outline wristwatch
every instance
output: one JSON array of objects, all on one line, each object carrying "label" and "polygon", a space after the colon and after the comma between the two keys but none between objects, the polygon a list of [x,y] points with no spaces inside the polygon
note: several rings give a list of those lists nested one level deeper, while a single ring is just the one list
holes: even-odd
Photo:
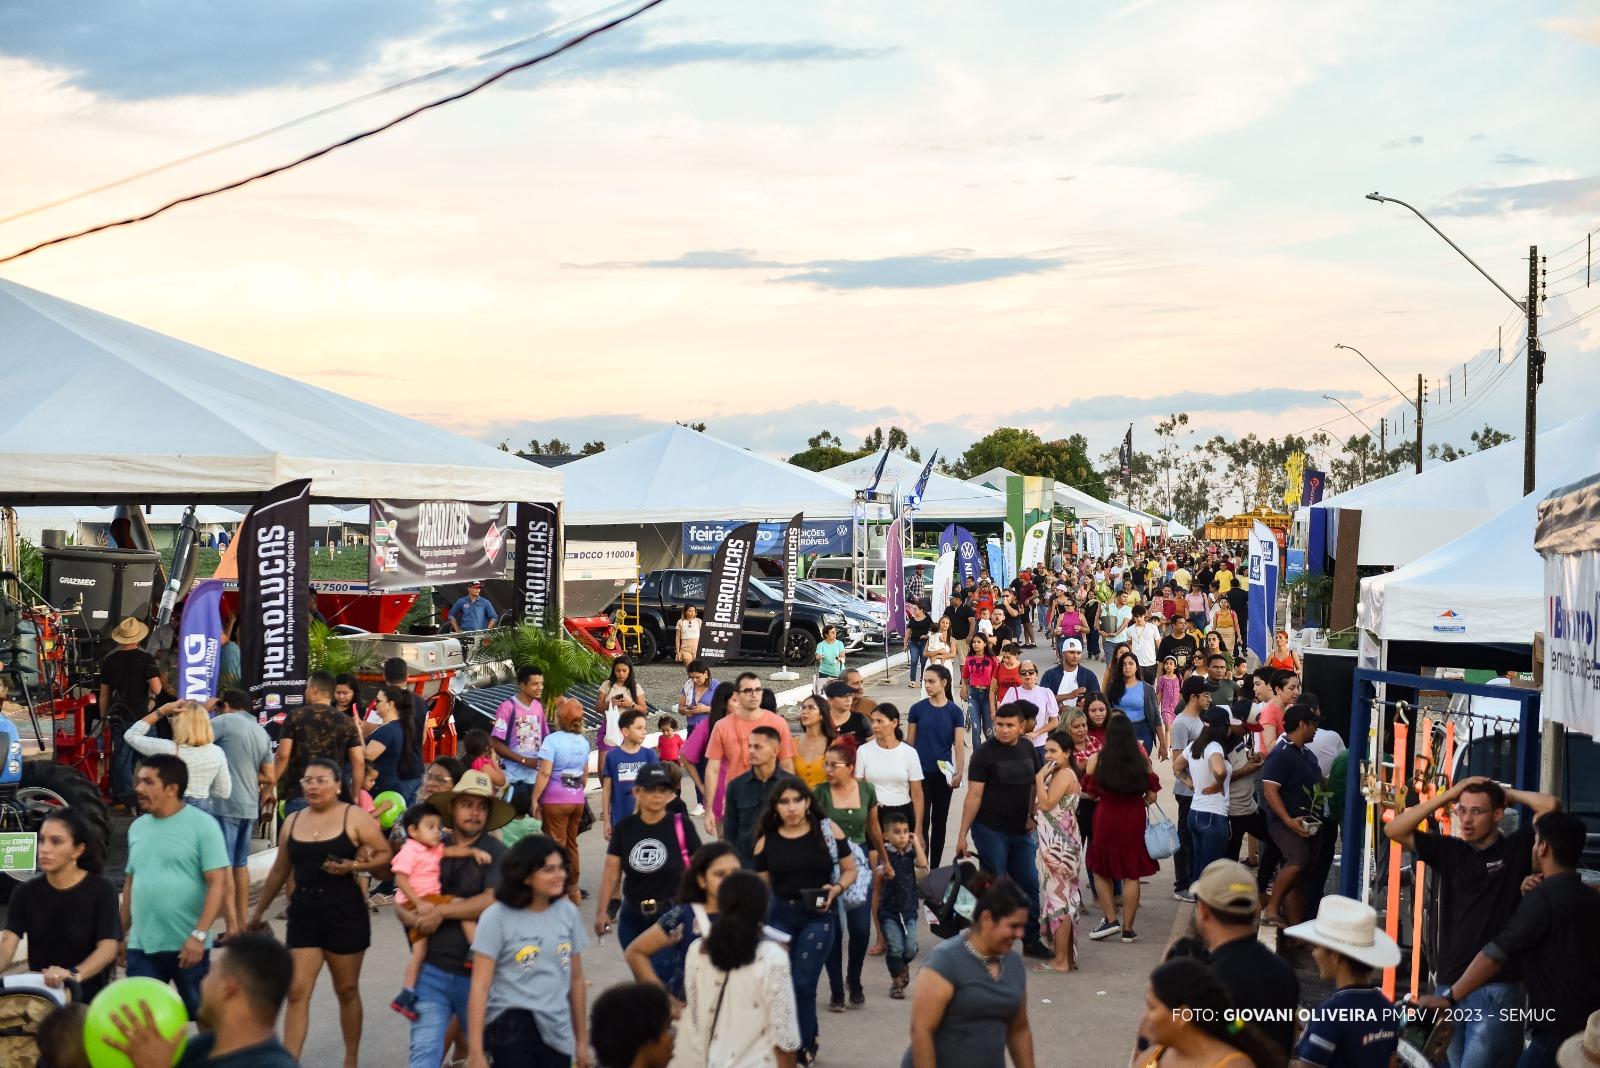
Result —
[{"label": "wristwatch", "polygon": [[204,930],[196,929],[189,932],[189,937],[204,943],[208,936],[208,932]]},{"label": "wristwatch", "polygon": [[1454,996],[1453,987],[1447,987],[1443,996],[1449,1005],[1453,1008],[1459,1005],[1458,999]]}]

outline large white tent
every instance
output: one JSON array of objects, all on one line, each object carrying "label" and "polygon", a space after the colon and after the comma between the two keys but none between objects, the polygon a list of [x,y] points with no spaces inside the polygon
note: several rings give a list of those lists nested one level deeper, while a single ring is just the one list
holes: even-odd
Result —
[{"label": "large white tent", "polygon": [[[1107,501],[1100,500],[1066,483],[1052,482],[1055,503],[1073,510],[1080,520],[1096,520],[1133,526],[1138,525],[1151,526],[1151,518],[1144,514]],[[1005,493],[1005,480],[1009,477],[1017,477],[1016,473],[1002,467],[995,467],[972,478],[968,482]]]},{"label": "large white tent", "polygon": [[476,441],[238,361],[12,282],[0,280],[0,395],[6,399],[6,418],[0,424],[0,504],[87,504],[129,501],[250,505],[257,494],[287,480],[311,478],[313,500],[358,501],[375,497],[485,501],[555,501],[561,498],[562,475]]},{"label": "large white tent", "polygon": [[[917,523],[956,520],[985,520],[998,523],[1005,517],[1005,494],[934,471],[930,475],[919,510],[915,514]],[[901,452],[891,452],[877,491],[886,495],[897,492],[902,498],[910,495],[915,488],[926,461],[913,460]],[[859,490],[871,485],[878,464],[883,458],[883,453],[873,453],[827,470],[823,473]]]},{"label": "large white tent", "polygon": [[693,521],[786,519],[799,511],[816,518],[840,518],[852,515],[853,490],[841,481],[753,453],[704,433],[675,425],[561,466],[566,486],[565,523],[570,527],[676,523]]}]

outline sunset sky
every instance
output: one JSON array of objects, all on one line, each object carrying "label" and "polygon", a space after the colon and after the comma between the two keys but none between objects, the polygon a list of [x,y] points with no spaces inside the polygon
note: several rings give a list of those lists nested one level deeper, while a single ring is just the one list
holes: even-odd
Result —
[{"label": "sunset sky", "polygon": [[[1405,209],[1362,199],[1372,189],[1415,203],[1514,293],[1525,289],[1528,245],[1549,255],[1548,328],[1600,305],[1600,270],[1585,290],[1585,234],[1600,225],[1600,70],[1600,7],[1575,3],[1178,0],[1097,4],[670,0],[623,29],[476,95],[284,176],[0,267],[3,276],[246,360],[486,440],[624,440],[673,420],[704,420],[718,436],[778,456],[825,427],[851,442],[877,423],[905,425],[917,445],[955,451],[999,424],[1087,434],[1096,452],[1112,447],[1130,421],[1142,446],[1163,414],[1187,411],[1199,434],[1361,429],[1321,394],[1334,393],[1372,422],[1401,412],[1381,378],[1334,342],[1358,346],[1403,386],[1454,374],[1431,426],[1457,443],[1486,421],[1520,434],[1522,364],[1494,362],[1495,330],[1504,323],[1510,358],[1523,328],[1511,304]],[[0,6],[0,215],[8,215],[296,117],[574,19],[587,26],[597,5],[535,0],[80,1]],[[0,254],[295,158],[549,45],[541,43],[96,196],[0,224]],[[1600,380],[1600,313],[1551,333],[1542,426],[1593,408]]]}]

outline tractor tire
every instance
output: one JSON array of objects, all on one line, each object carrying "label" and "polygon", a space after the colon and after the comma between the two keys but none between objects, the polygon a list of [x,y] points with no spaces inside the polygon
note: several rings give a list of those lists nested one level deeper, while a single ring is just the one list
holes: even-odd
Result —
[{"label": "tractor tire", "polygon": [[638,652],[635,658],[636,662],[641,665],[646,665],[654,662],[660,654],[660,646],[653,632],[645,625],[638,637]]},{"label": "tractor tire", "polygon": [[811,665],[815,656],[818,640],[816,635],[807,630],[792,627],[788,633],[786,647],[782,658],[784,665],[804,667]]},{"label": "tractor tire", "polygon": [[66,803],[84,816],[92,829],[100,835],[103,856],[109,854],[112,834],[109,806],[96,784],[75,767],[40,760],[24,762],[20,786],[48,789],[59,795]]}]

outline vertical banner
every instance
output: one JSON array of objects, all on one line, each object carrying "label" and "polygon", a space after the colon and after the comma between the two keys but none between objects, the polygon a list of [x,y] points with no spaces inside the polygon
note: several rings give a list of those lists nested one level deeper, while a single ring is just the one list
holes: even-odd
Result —
[{"label": "vertical banner", "polygon": [[871,482],[864,490],[869,499],[876,493],[881,482],[889,456],[890,450],[887,446],[878,463]]},{"label": "vertical banner", "polygon": [[729,660],[737,657],[740,647],[747,586],[756,551],[758,523],[746,523],[729,533],[716,551],[707,588],[699,657],[712,660]]},{"label": "vertical banner", "polygon": [[1324,495],[1326,476],[1324,472],[1308,468],[1304,470],[1300,504],[1304,506],[1311,506],[1320,504]]},{"label": "vertical banner", "polygon": [[1029,527],[1022,550],[1020,564],[1024,570],[1042,565],[1045,561],[1051,523],[1048,517],[1035,522]]},{"label": "vertical banner", "polygon": [[941,552],[935,567],[933,580],[932,615],[935,621],[942,615],[951,598],[955,572],[955,553],[950,549]]},{"label": "vertical banner", "polygon": [[1122,551],[1126,554],[1133,554],[1135,547],[1134,542],[1133,529],[1127,525],[1122,528]]},{"label": "vertical banner", "polygon": [[1276,605],[1281,563],[1277,538],[1272,530],[1260,522],[1253,522],[1249,539],[1247,646],[1264,663],[1272,646],[1272,637],[1275,627]]},{"label": "vertical banner", "polygon": [[308,665],[309,573],[309,478],[283,484],[262,494],[240,525],[238,562],[240,591],[239,636],[244,686],[261,721],[279,718],[287,711],[303,704]]},{"label": "vertical banner", "polygon": [[1005,525],[1007,535],[1004,546],[1008,565],[1008,570],[1014,572],[1018,562],[1021,546],[1018,539],[1024,536],[1027,529],[1025,494],[1025,479],[1021,476],[1006,476],[1005,481],[1006,502]]},{"label": "vertical banner", "polygon": [[560,531],[556,504],[527,502],[516,504],[516,533],[514,576],[517,618],[524,623],[547,629],[559,627],[557,602],[563,557],[559,550]]},{"label": "vertical banner", "polygon": [[963,584],[969,579],[976,581],[980,574],[980,565],[976,540],[970,531],[962,527],[955,527],[957,561],[960,577]]},{"label": "vertical banner", "polygon": [[1002,580],[1004,569],[1003,559],[1004,551],[1000,540],[991,538],[986,542],[986,553],[989,570],[991,577],[1005,585],[1009,585],[1009,580]]},{"label": "vertical banner", "polygon": [[887,630],[904,634],[906,626],[905,573],[903,555],[903,527],[906,520],[900,519],[891,525],[886,546],[886,596],[888,608]]},{"label": "vertical banner", "polygon": [[785,653],[787,648],[787,633],[792,620],[792,612],[799,574],[803,525],[803,513],[796,513],[785,529],[783,543],[783,639]]},{"label": "vertical banner", "polygon": [[1017,549],[1018,535],[1017,530],[1008,519],[1002,526],[1001,551],[1001,573],[994,577],[1003,585],[1008,585],[1015,577],[1015,562],[1017,558]]},{"label": "vertical banner", "polygon": [[[1544,568],[1545,628],[1543,671],[1543,715],[1574,732],[1600,738],[1600,693],[1596,693],[1596,679],[1600,677],[1600,552],[1589,550],[1568,553],[1541,547]],[[1542,541],[1555,540],[1547,533],[1557,512],[1548,499],[1540,505],[1539,532]],[[1581,510],[1571,507],[1561,518],[1577,526],[1571,515]]]},{"label": "vertical banner", "polygon": [[178,646],[180,698],[205,702],[216,695],[219,670],[219,656],[222,633],[222,621],[220,608],[223,582],[207,578],[194,584],[186,599],[180,623]]},{"label": "vertical banner", "polygon": [[956,528],[954,524],[949,524],[942,530],[938,538],[938,550],[941,556],[948,551],[954,551],[956,547]]}]

